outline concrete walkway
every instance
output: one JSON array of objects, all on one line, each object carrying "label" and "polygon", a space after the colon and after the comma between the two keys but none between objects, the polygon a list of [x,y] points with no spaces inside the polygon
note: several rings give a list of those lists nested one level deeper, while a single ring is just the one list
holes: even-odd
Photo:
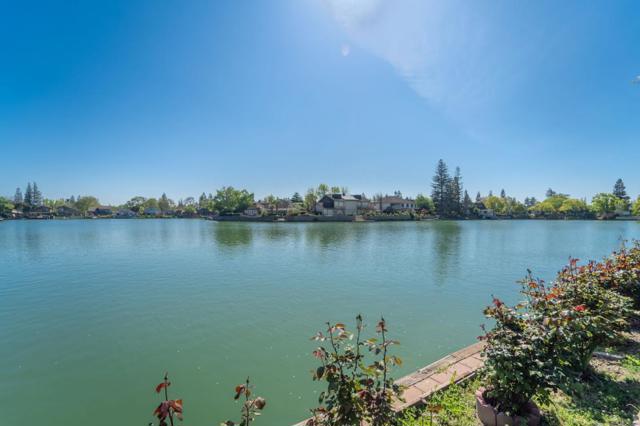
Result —
[{"label": "concrete walkway", "polygon": [[[432,394],[445,388],[453,383],[457,383],[473,375],[484,363],[481,357],[481,352],[485,343],[479,342],[451,354],[396,381],[405,388],[403,395],[404,402],[398,400],[394,405],[394,409],[398,412],[421,403]],[[295,425],[296,426],[304,426],[306,420]]]}]

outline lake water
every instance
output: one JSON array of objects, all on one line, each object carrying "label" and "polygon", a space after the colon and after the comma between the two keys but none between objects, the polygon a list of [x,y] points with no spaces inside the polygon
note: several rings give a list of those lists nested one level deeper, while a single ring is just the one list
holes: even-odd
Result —
[{"label": "lake water", "polygon": [[224,223],[196,220],[97,220],[93,221],[17,221],[0,223],[0,404],[3,424],[19,426],[46,425],[74,426],[147,425],[158,399],[153,389],[167,369],[172,379],[171,395],[185,399],[185,425],[216,425],[229,418],[237,418],[238,405],[232,401],[233,387],[249,375],[269,404],[257,425],[285,426],[305,417],[318,398],[309,372],[315,364],[310,354],[315,345],[308,339],[328,321],[350,322],[359,311],[371,325],[383,313],[393,336],[402,342],[398,352],[406,362],[396,378],[475,341],[484,320],[481,312],[493,293],[509,301],[517,301],[518,281],[529,267],[542,278],[550,279],[571,255],[582,259],[599,258],[619,246],[621,239],[640,238],[640,222],[551,221],[504,221],[274,224]]}]

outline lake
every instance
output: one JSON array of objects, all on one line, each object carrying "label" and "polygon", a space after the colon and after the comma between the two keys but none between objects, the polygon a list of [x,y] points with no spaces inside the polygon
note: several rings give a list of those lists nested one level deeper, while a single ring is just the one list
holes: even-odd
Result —
[{"label": "lake", "polygon": [[258,394],[268,399],[267,407],[256,425],[283,426],[304,418],[317,400],[318,387],[311,380],[313,342],[308,339],[328,321],[351,323],[359,311],[371,327],[382,313],[387,320],[391,336],[401,341],[398,353],[405,361],[396,378],[475,341],[484,320],[481,309],[491,302],[492,293],[510,302],[518,300],[518,281],[530,267],[541,278],[550,279],[569,258],[597,259],[619,246],[621,239],[640,238],[640,223],[583,221],[439,221],[378,223],[220,223],[198,220],[63,220],[59,221],[4,221],[0,226],[0,396],[4,424],[20,426],[41,424],[66,426],[147,425],[159,400],[153,389],[168,369],[171,379],[170,396],[185,399],[185,425],[216,425],[225,420],[238,418],[239,405],[232,400],[234,386],[250,375]]}]

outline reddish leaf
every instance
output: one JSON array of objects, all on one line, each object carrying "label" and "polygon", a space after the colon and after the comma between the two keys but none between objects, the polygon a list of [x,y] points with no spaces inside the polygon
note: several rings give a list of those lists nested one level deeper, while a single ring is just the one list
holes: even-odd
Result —
[{"label": "reddish leaf", "polygon": [[169,386],[170,384],[170,382],[163,382],[159,384],[158,384],[155,389],[157,393],[160,393],[162,389]]}]

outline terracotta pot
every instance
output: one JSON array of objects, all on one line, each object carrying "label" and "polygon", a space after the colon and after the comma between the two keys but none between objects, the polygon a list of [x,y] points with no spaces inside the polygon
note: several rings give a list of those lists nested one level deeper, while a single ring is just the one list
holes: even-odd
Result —
[{"label": "terracotta pot", "polygon": [[484,399],[485,388],[481,387],[476,392],[476,412],[479,419],[483,425],[488,426],[539,426],[541,421],[541,414],[539,408],[532,401],[528,403],[526,416],[507,416],[504,412],[499,412],[488,402]]}]

